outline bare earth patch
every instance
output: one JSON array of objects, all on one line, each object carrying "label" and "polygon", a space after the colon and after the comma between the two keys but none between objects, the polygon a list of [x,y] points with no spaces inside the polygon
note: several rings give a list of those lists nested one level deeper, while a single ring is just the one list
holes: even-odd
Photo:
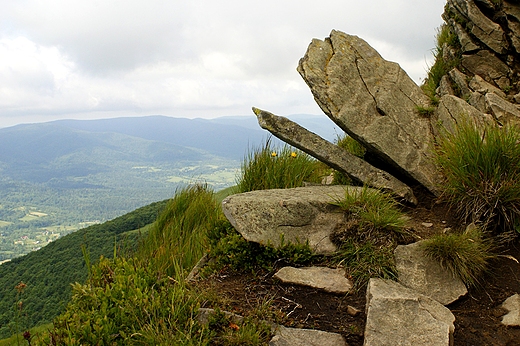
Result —
[{"label": "bare earth patch", "polygon": [[[337,295],[306,287],[283,284],[272,276],[283,264],[279,264],[273,272],[240,273],[224,270],[205,280],[199,281],[196,285],[205,288],[211,288],[219,297],[220,308],[242,315],[247,315],[262,303],[271,302],[270,313],[282,324],[289,327],[316,329],[342,334],[349,346],[363,345],[363,334],[365,326],[365,289],[345,295]],[[516,293],[520,293],[520,264],[508,257],[499,257],[493,264],[492,270],[482,281],[482,287],[470,289],[467,295],[448,307],[456,317],[455,326],[454,345],[489,346],[511,346],[520,345],[520,328],[503,326],[499,321],[506,312],[499,308],[503,301]],[[409,229],[423,239],[441,232],[450,227],[461,227],[445,205],[437,204],[423,195],[422,203],[417,207],[406,211],[410,218]],[[501,249],[501,255],[509,255],[520,260],[520,245],[518,241],[508,244]],[[346,311],[349,305],[361,311],[353,317]],[[213,307],[209,302],[207,307]]]}]

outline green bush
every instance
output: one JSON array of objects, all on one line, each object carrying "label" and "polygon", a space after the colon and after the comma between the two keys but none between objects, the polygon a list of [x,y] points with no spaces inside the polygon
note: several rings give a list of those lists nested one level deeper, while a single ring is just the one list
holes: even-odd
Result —
[{"label": "green bush", "polygon": [[253,271],[260,268],[270,270],[275,263],[282,262],[285,264],[307,264],[312,262],[316,257],[307,243],[303,244],[287,243],[282,237],[280,246],[276,248],[269,245],[264,246],[256,243],[246,241],[226,220],[211,232],[210,243],[213,244],[210,254],[214,261],[211,269],[216,270],[227,266],[235,270]]},{"label": "green bush", "polygon": [[237,182],[237,186],[238,192],[244,192],[267,189],[301,187],[306,181],[315,182],[319,182],[320,178],[319,173],[319,162],[308,155],[302,152],[287,146],[280,148],[273,148],[268,140],[263,147],[254,149],[248,153],[242,163],[241,174]]},{"label": "green bush", "polygon": [[479,221],[498,232],[506,232],[514,229],[518,230],[520,211],[520,144],[520,132],[517,127],[507,126],[500,128],[490,125],[486,125],[478,128],[467,120],[458,125],[455,134],[447,133],[439,138],[436,153],[436,162],[445,179],[440,187],[443,191],[443,196],[466,222],[475,222]]},{"label": "green bush", "polygon": [[497,256],[494,253],[495,247],[492,240],[484,237],[481,230],[472,223],[463,233],[457,234],[440,234],[428,239],[421,243],[422,248],[427,256],[439,262],[442,267],[450,271],[454,276],[458,277],[466,284],[472,286],[480,282],[484,274],[488,269],[489,261]]}]

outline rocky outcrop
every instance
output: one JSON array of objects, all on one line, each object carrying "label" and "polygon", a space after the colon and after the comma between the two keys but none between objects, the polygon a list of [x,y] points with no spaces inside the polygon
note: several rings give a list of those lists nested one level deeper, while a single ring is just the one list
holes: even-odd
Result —
[{"label": "rocky outcrop", "polygon": [[256,108],[252,108],[257,117],[261,127],[269,131],[278,138],[295,147],[298,148],[335,169],[346,174],[355,181],[369,186],[388,191],[397,197],[411,204],[416,205],[417,201],[413,193],[412,189],[388,173],[369,164],[369,163],[320,137],[290,120]]},{"label": "rocky outcrop", "polygon": [[350,280],[346,278],[346,273],[344,268],[339,268],[335,269],[324,267],[306,267],[302,268],[284,267],[274,274],[274,277],[285,283],[289,283],[311,287],[322,290],[326,292],[341,294],[346,294],[353,288],[353,284]]},{"label": "rocky outcrop", "polygon": [[367,290],[367,303],[366,307],[367,319],[365,328],[364,341],[364,346],[403,345],[443,345],[447,346],[452,344],[452,335],[454,331],[454,316],[448,309],[436,301],[401,285],[393,281],[380,279],[370,279]]},{"label": "rocky outcrop", "polygon": [[265,245],[270,244],[276,247],[280,246],[281,241],[304,244],[308,242],[310,247],[317,253],[324,254],[329,254],[337,250],[336,245],[331,241],[330,236],[334,229],[345,220],[344,212],[332,203],[343,198],[345,194],[345,186],[311,186],[302,188],[262,190],[233,195],[226,198],[222,203],[222,208],[225,215],[238,232],[247,240]]},{"label": "rocky outcrop", "polygon": [[420,115],[417,109],[429,107],[429,99],[422,91],[397,64],[383,59],[376,51],[360,38],[333,30],[328,38],[324,40],[313,39],[305,55],[299,62],[298,71],[309,86],[317,103],[329,118],[372,153],[396,171],[420,183],[433,193],[438,193],[439,174],[431,159],[431,151],[434,137],[431,132],[429,119]]},{"label": "rocky outcrop", "polygon": [[425,256],[420,242],[408,245],[399,245],[395,251],[395,255],[396,267],[398,271],[398,279],[401,284],[433,299],[444,305],[452,303],[467,293],[467,288],[461,280],[445,269],[437,262]]}]

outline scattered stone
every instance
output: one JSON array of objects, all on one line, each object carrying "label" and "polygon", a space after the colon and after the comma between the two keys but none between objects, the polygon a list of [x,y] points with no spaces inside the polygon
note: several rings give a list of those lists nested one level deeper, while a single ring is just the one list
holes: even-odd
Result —
[{"label": "scattered stone", "polygon": [[376,279],[372,278],[369,282],[367,290],[367,318],[364,336],[364,346],[403,345],[451,345],[452,336],[454,331],[454,316],[448,309],[436,301],[426,296],[422,295],[391,280]]},{"label": "scattered stone", "polygon": [[429,222],[423,222],[422,225],[423,226],[427,228],[431,228],[433,225],[433,223]]},{"label": "scattered stone", "polygon": [[270,340],[269,346],[347,346],[347,345],[344,339],[340,334],[327,332],[323,331],[306,329],[288,328],[281,326],[276,329],[275,336]]},{"label": "scattered stone", "polygon": [[206,265],[209,260],[209,258],[208,254],[204,254],[195,265],[190,272],[186,278],[186,282],[196,281],[199,276],[200,270]]},{"label": "scattered stone", "polygon": [[299,188],[262,190],[232,195],[222,201],[222,208],[225,215],[238,232],[247,240],[265,245],[270,244],[276,247],[280,246],[282,237],[285,242],[300,243],[304,244],[308,241],[310,247],[318,254],[330,254],[337,250],[337,246],[332,243],[329,237],[337,225],[345,221],[344,211],[331,203],[345,198],[345,186],[323,186],[319,185]]},{"label": "scattered stone", "polygon": [[505,300],[501,307],[507,310],[509,314],[503,315],[501,323],[508,326],[520,326],[520,294],[515,294]]},{"label": "scattered stone", "polygon": [[363,145],[369,153],[374,155],[399,173],[418,182],[435,194],[439,194],[438,185],[441,179],[431,157],[433,144],[433,136],[430,130],[429,119],[419,114],[417,107],[427,108],[431,101],[398,64],[384,60],[376,51],[363,40],[358,37],[333,30],[329,38],[323,40],[313,39],[305,55],[299,62],[298,71],[309,86],[317,103],[329,118],[348,134]]},{"label": "scattered stone", "polygon": [[374,167],[367,162],[334,144],[307,130],[296,123],[284,117],[274,115],[274,114],[253,107],[254,112],[257,116],[260,126],[287,143],[298,148],[335,169],[346,174],[355,181],[376,188],[386,190],[409,203],[415,205],[417,204],[417,200],[414,195],[412,189],[388,173],[380,169]]},{"label": "scattered stone", "polygon": [[284,267],[274,274],[274,277],[285,283],[289,283],[312,287],[326,291],[331,293],[346,294],[352,289],[353,285],[351,281],[345,277],[346,274],[345,269],[341,268],[334,269],[325,267],[306,267],[302,268]]},{"label": "scattered stone", "polygon": [[348,305],[347,308],[347,314],[351,315],[349,316],[354,316],[354,317],[361,313],[361,310],[358,309],[350,305]]},{"label": "scattered stone", "polygon": [[395,258],[398,275],[398,279],[401,284],[433,299],[444,305],[450,304],[466,294],[468,290],[462,281],[447,270],[441,267],[439,263],[425,256],[421,246],[422,241],[407,245],[399,245],[395,250]]}]

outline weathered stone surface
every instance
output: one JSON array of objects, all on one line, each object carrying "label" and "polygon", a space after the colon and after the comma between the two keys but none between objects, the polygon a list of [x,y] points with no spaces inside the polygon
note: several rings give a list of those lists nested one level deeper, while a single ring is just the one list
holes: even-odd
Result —
[{"label": "weathered stone surface", "polygon": [[447,22],[451,25],[455,32],[458,38],[461,45],[462,52],[467,53],[467,52],[471,52],[476,50],[479,49],[479,46],[473,42],[471,38],[461,25],[456,22],[456,21],[452,19],[448,19]]},{"label": "weathered stone surface", "polygon": [[342,294],[346,294],[352,289],[353,285],[351,281],[347,279],[345,269],[341,268],[334,269],[325,267],[306,267],[300,268],[288,267],[283,267],[273,276],[285,283],[291,283],[315,288],[323,290],[327,292]]},{"label": "weathered stone surface", "polygon": [[276,247],[280,245],[282,233],[285,242],[302,243],[309,241],[309,245],[318,253],[326,254],[334,252],[338,248],[330,241],[330,235],[338,224],[344,221],[345,216],[340,208],[331,204],[333,202],[343,198],[345,194],[345,186],[311,186],[306,187],[287,189],[278,189],[254,191],[230,196],[223,200],[222,207],[224,214],[235,228],[246,240],[260,243],[265,245],[270,244]]},{"label": "weathered stone surface", "polygon": [[447,4],[450,10],[458,14],[466,21],[466,25],[469,29],[470,33],[478,38],[483,43],[498,54],[504,54],[508,45],[505,34],[500,25],[494,22],[483,14],[473,1],[461,0],[448,0]]},{"label": "weathered stone surface", "polygon": [[403,345],[411,346],[419,345],[430,346],[451,345],[455,317],[447,308],[434,300],[405,287],[394,281],[372,278],[369,282],[367,290],[367,318],[364,337],[364,346]]},{"label": "weathered stone surface", "polygon": [[349,153],[343,149],[329,142],[317,135],[307,130],[296,123],[284,117],[279,116],[253,107],[254,112],[257,116],[260,126],[287,143],[298,148],[335,169],[348,175],[355,181],[380,189],[386,190],[412,204],[418,204],[411,188],[406,185],[388,173],[374,167],[365,161]]},{"label": "weathered stone surface", "polygon": [[500,97],[494,93],[489,93],[485,95],[485,99],[487,104],[491,110],[495,118],[499,124],[504,125],[508,123],[520,123],[520,109],[515,105],[511,103]]},{"label": "weathered stone surface", "polygon": [[435,134],[439,135],[447,131],[450,133],[454,133],[456,129],[456,125],[465,119],[474,121],[478,124],[483,123],[493,123],[491,116],[481,112],[480,111],[463,100],[457,97],[449,95],[445,95],[441,99],[437,108],[431,118],[432,126]]},{"label": "weathered stone surface", "polygon": [[276,331],[274,336],[269,343],[270,346],[345,346],[347,345],[343,337],[339,334],[316,330],[291,328],[280,326]]},{"label": "weathered stone surface", "polygon": [[421,247],[421,242],[417,242],[409,245],[399,245],[395,250],[395,259],[398,272],[398,279],[401,284],[433,299],[444,305],[454,302],[467,293],[467,288],[461,280],[445,269],[441,267],[439,263],[426,257]]},{"label": "weathered stone surface", "polygon": [[328,116],[341,128],[364,146],[372,153],[402,173],[413,178],[435,194],[439,192],[437,184],[440,180],[440,176],[431,159],[431,151],[433,139],[428,120],[418,114],[417,107],[429,107],[429,99],[422,91],[397,64],[383,59],[376,51],[360,38],[333,30],[328,38],[323,41],[315,39],[311,42],[305,55],[300,61],[298,70],[311,89],[317,103]]},{"label": "weathered stone surface", "polygon": [[445,95],[453,95],[455,94],[453,89],[449,78],[448,75],[444,75],[441,79],[439,85],[438,89],[437,87],[436,94],[440,97],[441,97]]},{"label": "weathered stone surface", "polygon": [[508,19],[508,27],[510,31],[509,36],[514,47],[516,52],[520,54],[520,5],[508,2],[503,2],[503,10],[506,15]]},{"label": "weathered stone surface", "polygon": [[449,73],[450,78],[452,79],[460,91],[462,98],[470,94],[470,90],[468,86],[468,84],[466,80],[466,75],[461,72],[456,68],[453,68]]},{"label": "weathered stone surface", "polygon": [[478,92],[483,95],[489,93],[493,93],[505,99],[506,98],[506,94],[501,90],[493,85],[487,82],[481,77],[479,75],[475,75],[469,82],[469,86],[473,91]]},{"label": "weathered stone surface", "polygon": [[520,294],[516,294],[506,299],[502,305],[502,308],[506,309],[509,313],[502,317],[501,323],[508,326],[520,326]]},{"label": "weathered stone surface", "polygon": [[477,53],[472,55],[463,55],[462,62],[462,66],[472,73],[472,74],[481,76],[486,81],[491,83],[495,82],[500,87],[504,87],[500,85],[503,78],[507,79],[509,69],[507,65],[489,51],[485,50],[482,50]]}]

